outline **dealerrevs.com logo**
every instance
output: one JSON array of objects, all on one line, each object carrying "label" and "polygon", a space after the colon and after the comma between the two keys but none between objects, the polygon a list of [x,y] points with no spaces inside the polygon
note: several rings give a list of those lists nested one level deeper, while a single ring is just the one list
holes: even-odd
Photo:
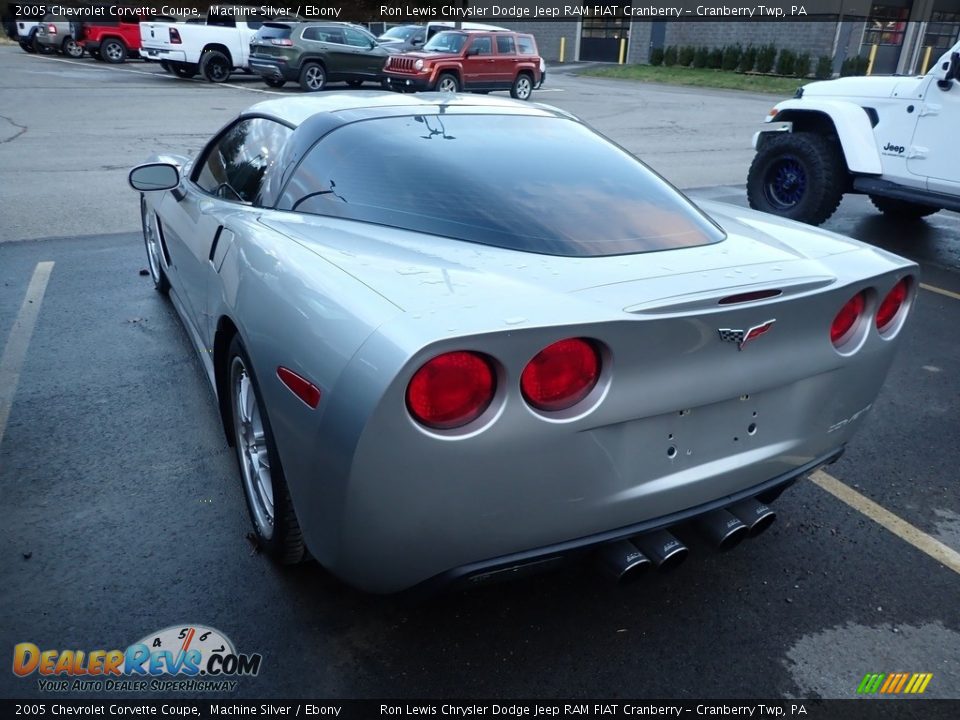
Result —
[{"label": "dealerrevs.com logo", "polygon": [[49,692],[101,691],[108,692],[177,691],[234,691],[238,684],[238,677],[258,675],[262,659],[261,654],[239,654],[228,637],[216,629],[199,625],[169,626],[147,636],[123,650],[76,650],[40,649],[35,643],[25,642],[15,645],[13,656],[13,673],[24,679],[36,675],[39,690]]}]

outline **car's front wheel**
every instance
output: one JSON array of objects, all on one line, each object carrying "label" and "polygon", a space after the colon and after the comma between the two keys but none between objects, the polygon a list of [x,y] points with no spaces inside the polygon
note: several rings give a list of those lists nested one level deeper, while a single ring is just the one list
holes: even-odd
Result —
[{"label": "car's front wheel", "polygon": [[529,75],[522,73],[517,76],[510,91],[511,97],[522,100],[529,100],[531,96],[533,88],[533,80]]},{"label": "car's front wheel", "polygon": [[848,180],[842,153],[837,144],[818,134],[803,132],[791,133],[783,131],[763,140],[749,169],[747,181],[747,196],[750,207],[759,210],[818,226],[828,219],[838,207]]},{"label": "car's front wheel", "polygon": [[315,92],[323,90],[326,86],[327,78],[324,67],[318,63],[311,62],[305,64],[301,70],[299,78],[299,84],[304,91],[311,92]]},{"label": "car's front wheel", "polygon": [[232,68],[232,64],[229,58],[222,52],[215,50],[210,50],[203,54],[200,64],[200,71],[204,78],[210,82],[215,83],[221,83],[225,82],[229,79]]},{"label": "car's front wheel", "polygon": [[85,52],[83,46],[78,43],[73,37],[67,37],[62,46],[63,53],[69,57],[76,59],[82,58]]},{"label": "car's front wheel", "polygon": [[874,206],[886,216],[902,220],[916,220],[934,214],[941,209],[937,207],[921,204],[908,201],[873,195],[869,195],[870,199]]},{"label": "car's front wheel", "polygon": [[155,213],[149,210],[145,198],[141,194],[141,211],[142,227],[150,275],[157,291],[164,295],[169,292],[170,285],[164,269],[163,252],[161,244],[159,222]]},{"label": "car's front wheel", "polygon": [[456,75],[452,73],[442,73],[438,79],[436,85],[436,91],[441,92],[446,92],[455,93],[460,91],[460,83]]},{"label": "car's front wheel", "polygon": [[103,60],[112,64],[124,63],[127,58],[127,50],[125,45],[117,39],[109,39],[104,41],[100,48],[100,54]]},{"label": "car's front wheel", "polygon": [[286,565],[303,561],[307,555],[301,531],[284,477],[263,398],[252,364],[239,336],[234,336],[228,352],[228,375],[231,416],[234,442],[248,508],[258,546],[274,559]]}]

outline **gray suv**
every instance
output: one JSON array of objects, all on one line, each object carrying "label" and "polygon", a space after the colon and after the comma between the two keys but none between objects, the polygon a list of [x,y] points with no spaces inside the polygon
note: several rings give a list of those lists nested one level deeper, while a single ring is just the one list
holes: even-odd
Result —
[{"label": "gray suv", "polygon": [[57,51],[74,58],[81,58],[84,54],[84,47],[79,43],[82,33],[82,26],[80,22],[63,21],[52,15],[47,15],[38,25],[35,37],[35,43],[40,46],[38,50],[50,52]]}]

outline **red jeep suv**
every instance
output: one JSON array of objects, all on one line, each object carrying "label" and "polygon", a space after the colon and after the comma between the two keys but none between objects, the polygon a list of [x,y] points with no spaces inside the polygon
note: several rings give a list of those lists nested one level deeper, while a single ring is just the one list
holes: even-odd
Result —
[{"label": "red jeep suv", "polygon": [[544,65],[532,35],[507,31],[450,30],[438,33],[426,43],[421,51],[392,55],[388,59],[384,69],[388,86],[397,91],[434,90],[443,92],[509,90],[513,98],[528,100],[533,90],[542,83]]},{"label": "red jeep suv", "polygon": [[138,57],[141,44],[139,24],[140,18],[135,16],[113,21],[91,22],[85,22],[83,37],[81,44],[89,53],[92,57],[110,63],[123,63],[129,56]]}]

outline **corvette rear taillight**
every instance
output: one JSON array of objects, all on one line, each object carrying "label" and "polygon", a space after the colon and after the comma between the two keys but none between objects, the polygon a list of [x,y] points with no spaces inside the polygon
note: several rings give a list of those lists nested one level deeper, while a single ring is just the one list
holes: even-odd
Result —
[{"label": "corvette rear taillight", "polygon": [[181,36],[177,28],[169,28],[169,42],[172,44],[182,44]]},{"label": "corvette rear taillight", "polygon": [[492,402],[496,389],[496,375],[490,362],[484,355],[467,351],[453,351],[433,358],[419,368],[410,381],[406,393],[406,400],[409,413],[420,423],[432,429],[450,429],[463,426],[480,417]]},{"label": "corvette rear taillight", "polygon": [[849,299],[833,320],[830,330],[831,342],[838,347],[844,344],[852,335],[860,318],[863,314],[866,304],[865,292],[861,292]]},{"label": "corvette rear taillight", "polygon": [[903,278],[898,282],[886,296],[881,303],[877,311],[876,318],[876,327],[882,332],[890,326],[898,315],[908,296],[909,282],[907,278]]},{"label": "corvette rear taillight", "polygon": [[600,355],[594,343],[584,338],[570,338],[553,343],[538,353],[525,367],[521,376],[521,391],[526,401],[534,408],[546,411],[558,411],[572,407],[584,399],[596,385],[600,375],[601,363]]}]

